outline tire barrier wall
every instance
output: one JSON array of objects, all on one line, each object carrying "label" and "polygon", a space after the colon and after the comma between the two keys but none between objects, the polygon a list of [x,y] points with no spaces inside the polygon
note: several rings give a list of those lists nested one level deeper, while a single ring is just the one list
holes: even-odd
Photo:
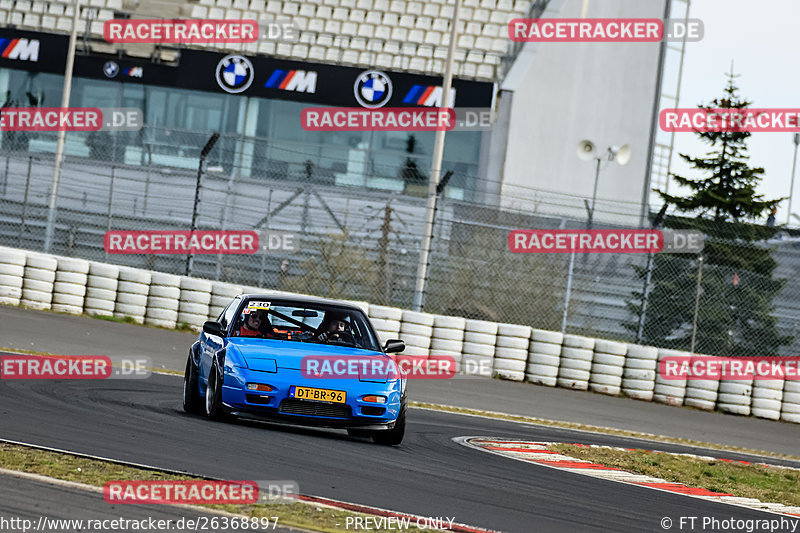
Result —
[{"label": "tire barrier wall", "polygon": [[513,381],[524,381],[531,339],[532,330],[530,326],[501,323],[498,327],[498,332],[495,347],[495,354],[493,362],[493,372],[495,377]]},{"label": "tire barrier wall", "polygon": [[526,381],[531,383],[554,387],[557,383],[563,339],[563,334],[546,330],[532,329],[526,369]]},{"label": "tire barrier wall", "polygon": [[466,318],[458,317],[439,315],[435,315],[434,320],[430,348],[429,360],[451,358],[455,363],[455,372],[461,372],[462,368],[462,355],[466,323]]},{"label": "tire barrier wall", "polygon": [[53,311],[79,315],[83,313],[89,273],[90,264],[87,260],[65,257],[57,257],[58,262],[53,289],[53,295],[51,308]]},{"label": "tire barrier wall", "polygon": [[[410,361],[453,357],[461,374],[491,377],[614,395],[620,394],[640,400],[789,422],[800,423],[800,380],[736,380],[666,379],[659,374],[658,365],[665,357],[688,357],[693,361],[710,356],[534,329],[527,325],[499,323],[419,312],[361,302],[351,302],[363,309],[373,324],[382,344],[391,339],[403,339],[407,348],[398,358]],[[19,305],[34,309],[132,319],[135,323],[171,328],[184,323],[198,331],[206,320],[215,320],[234,297],[243,293],[290,294],[267,289],[237,285],[4,247],[0,247],[0,305]]]},{"label": "tire barrier wall", "polygon": [[615,396],[620,394],[627,353],[627,345],[622,343],[597,339],[595,342],[589,387],[592,391]]},{"label": "tire barrier wall", "polygon": [[578,390],[588,390],[591,373],[594,351],[595,339],[576,335],[566,334],[563,339],[558,377],[557,382],[558,386]]},{"label": "tire barrier wall", "polygon": [[654,393],[656,383],[657,363],[659,352],[657,348],[653,347],[628,344],[622,382],[622,393],[631,398],[646,401],[653,401]]},{"label": "tire barrier wall", "polygon": [[466,319],[462,357],[462,374],[492,377],[493,362],[498,329],[498,324],[487,321],[471,319]]}]

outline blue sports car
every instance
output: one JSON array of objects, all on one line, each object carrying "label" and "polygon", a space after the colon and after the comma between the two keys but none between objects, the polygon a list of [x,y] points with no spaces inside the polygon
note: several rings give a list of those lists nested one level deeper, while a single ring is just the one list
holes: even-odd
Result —
[{"label": "blue sports car", "polygon": [[405,374],[390,371],[393,362],[388,353],[404,351],[405,346],[401,340],[389,340],[382,348],[371,323],[359,307],[342,302],[306,297],[247,294],[236,296],[216,321],[206,322],[197,342],[192,345],[185,369],[183,398],[184,410],[218,420],[230,417],[253,418],[346,429],[353,436],[370,437],[377,444],[399,445],[404,437],[407,407]]}]

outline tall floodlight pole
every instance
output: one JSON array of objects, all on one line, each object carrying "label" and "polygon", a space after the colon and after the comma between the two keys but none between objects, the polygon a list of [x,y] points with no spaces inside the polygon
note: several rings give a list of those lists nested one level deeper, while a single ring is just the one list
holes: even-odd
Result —
[{"label": "tall floodlight pole", "polygon": [[[200,196],[201,182],[206,158],[217,142],[220,136],[220,132],[214,132],[202,149],[200,154],[197,174],[192,216],[191,223],[191,234],[193,235],[197,228],[198,209],[200,201]],[[187,256],[185,275],[188,276],[191,274],[194,261],[194,254],[190,252]]]},{"label": "tall floodlight pole", "polygon": [[[43,252],[49,252],[53,238],[56,218],[57,193],[61,170],[66,131],[60,128],[58,134],[53,176],[51,187],[48,214],[43,248]],[[71,94],[72,76],[76,46],[78,21],[80,12],[79,5],[81,0],[74,0],[73,5],[74,10],[64,78],[61,107],[63,109],[68,107]]]},{"label": "tall floodlight pole", "polygon": [[794,188],[796,168],[797,163],[798,147],[800,144],[800,133],[795,133],[793,140],[794,140],[794,153],[791,177],[789,196],[788,201],[787,220],[786,224],[788,225],[790,222],[792,210],[792,201]]},{"label": "tall floodlight pole", "polygon": [[[440,125],[436,132],[435,137],[427,204],[423,238],[417,271],[415,289],[412,307],[414,311],[421,311],[424,306],[424,299],[428,265],[433,233],[434,219],[439,190],[439,183],[441,171],[446,130]],[[442,108],[447,110],[450,106],[450,95],[452,84],[452,74],[455,51],[458,35],[457,27],[459,18],[461,0],[456,0],[451,26],[450,38],[443,82]]]}]

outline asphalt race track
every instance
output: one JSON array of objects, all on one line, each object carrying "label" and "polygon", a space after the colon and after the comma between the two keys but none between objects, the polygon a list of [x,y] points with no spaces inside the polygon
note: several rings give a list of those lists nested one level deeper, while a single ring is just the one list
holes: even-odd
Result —
[{"label": "asphalt race track", "polygon": [[[787,454],[797,455],[800,438],[800,425],[674,407],[599,394],[488,379],[416,380],[410,385],[411,400],[462,406],[600,426],[604,426]],[[192,334],[74,316],[0,306],[0,348],[40,351],[55,354],[129,356],[146,356],[152,359],[153,367],[184,371],[188,348],[197,336]]]},{"label": "asphalt race track", "polygon": [[[225,479],[296,480],[302,493],[425,516],[454,518],[456,522],[508,532],[551,531],[662,531],[661,518],[688,516],[747,519],[772,519],[775,515],[532,465],[462,447],[451,439],[462,436],[490,436],[642,447],[642,441],[417,409],[411,409],[406,437],[400,448],[382,447],[365,440],[348,437],[343,431],[296,428],[256,423],[216,423],[181,411],[182,378],[156,374],[144,380],[66,381],[0,381],[0,438]],[[48,333],[65,320],[104,332],[113,331],[121,344],[137,342],[145,332],[163,333],[127,325],[39,313],[34,316],[57,326],[41,329],[35,341],[59,342]],[[14,484],[0,483],[0,501],[7,501]],[[652,448],[677,451],[689,449],[678,445],[652,444]],[[185,356],[177,342],[169,357],[182,362]],[[7,322],[1,322],[0,345],[10,331]],[[86,335],[83,353],[93,353],[91,335]],[[80,342],[79,336],[65,353],[77,353],[72,347]],[[735,454],[711,452],[719,456],[737,458]],[[2,310],[13,315],[18,310]],[[97,494],[100,507],[105,504]]]},{"label": "asphalt race track", "polygon": [[[296,480],[302,493],[381,507],[425,516],[454,517],[457,522],[513,532],[536,531],[659,531],[661,517],[698,516],[769,518],[773,515],[547,469],[468,449],[452,442],[451,437],[469,435],[513,436],[518,438],[586,441],[586,435],[575,435],[565,430],[544,429],[485,419],[418,410],[411,412],[407,438],[400,448],[382,447],[346,436],[343,432],[299,429],[253,424],[215,423],[181,412],[181,378],[156,374],[147,380],[111,381],[3,382],[0,388],[0,436],[7,439],[141,463],[225,479]],[[625,444],[625,439],[591,438],[593,442]]]}]

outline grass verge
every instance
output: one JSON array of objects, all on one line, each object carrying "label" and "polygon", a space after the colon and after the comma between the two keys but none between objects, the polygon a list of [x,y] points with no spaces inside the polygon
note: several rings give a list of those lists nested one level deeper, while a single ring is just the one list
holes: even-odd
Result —
[{"label": "grass verge", "polygon": [[755,498],[765,502],[780,503],[791,506],[800,506],[800,470],[714,460],[669,453],[655,453],[644,450],[624,450],[602,447],[581,447],[570,444],[549,445],[548,448],[568,456],[593,462],[635,473],[664,479],[669,482],[673,482],[723,493],[729,493],[739,497]]},{"label": "grass verge", "polygon": [[[202,478],[178,475],[61,453],[0,442],[0,468],[43,475],[61,480],[76,482],[99,487],[112,480],[189,480]],[[213,510],[218,510],[250,517],[278,517],[278,525],[293,527],[314,531],[336,533],[348,531],[345,527],[347,517],[369,516],[364,514],[304,503],[284,504],[226,505],[208,505],[200,506]],[[376,529],[380,533],[397,533],[393,530]],[[408,531],[421,531],[415,527],[411,527]]]},{"label": "grass verge", "polygon": [[731,446],[714,443],[627,430],[562,421],[537,418],[527,416],[438,404],[410,401],[408,406],[419,408],[484,417],[517,422],[521,422],[553,427],[599,433],[616,436],[636,438],[652,441],[747,454],[778,458],[800,462],[800,457],[761,450]]}]

